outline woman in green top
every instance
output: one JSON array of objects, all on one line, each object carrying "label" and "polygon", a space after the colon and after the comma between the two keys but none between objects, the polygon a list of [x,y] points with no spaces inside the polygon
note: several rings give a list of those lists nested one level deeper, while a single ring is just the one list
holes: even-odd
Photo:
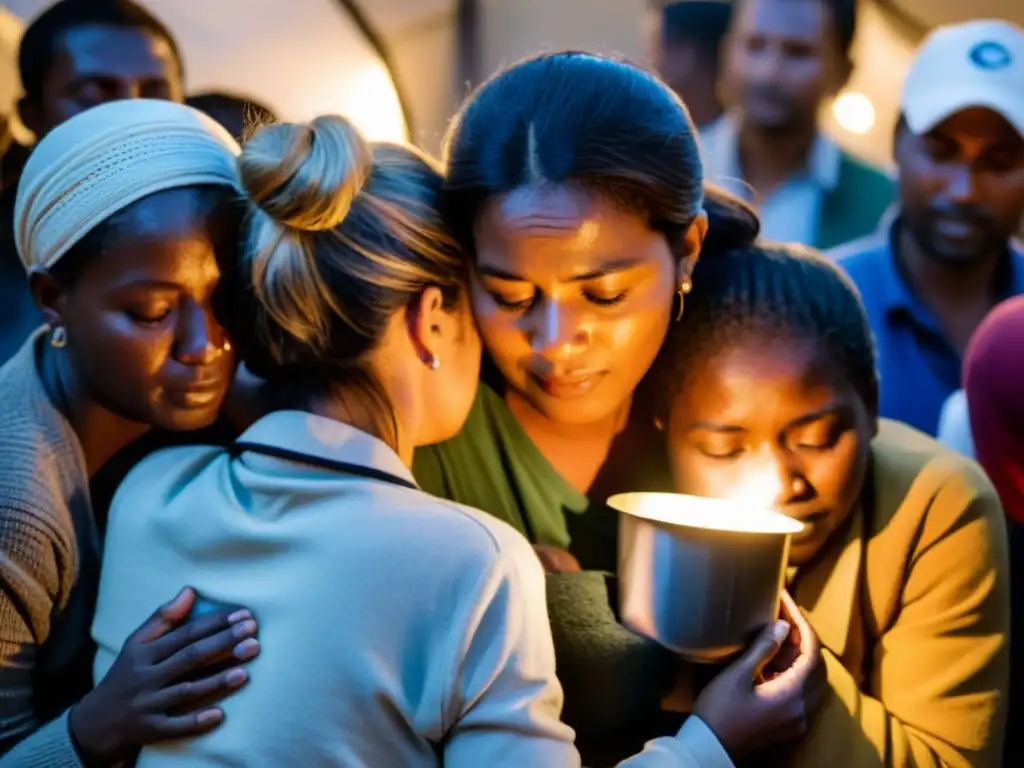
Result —
[{"label": "woman in green top", "polygon": [[457,438],[417,452],[413,471],[424,490],[485,510],[513,525],[532,541],[550,571],[582,571],[549,579],[549,605],[566,701],[564,719],[575,728],[585,765],[600,766],[632,752],[647,738],[676,727],[679,717],[666,715],[658,704],[676,682],[675,659],[617,625],[605,575],[616,568],[617,518],[603,503],[611,493],[668,485],[662,441],[653,434],[653,418],[631,395],[660,349],[670,323],[681,314],[695,262],[753,242],[759,228],[756,216],[739,201],[704,187],[696,130],[680,100],[650,73],[631,65],[585,53],[540,55],[501,72],[472,95],[454,121],[446,144],[448,219],[471,259],[470,298],[486,351],[486,373],[467,424]]}]

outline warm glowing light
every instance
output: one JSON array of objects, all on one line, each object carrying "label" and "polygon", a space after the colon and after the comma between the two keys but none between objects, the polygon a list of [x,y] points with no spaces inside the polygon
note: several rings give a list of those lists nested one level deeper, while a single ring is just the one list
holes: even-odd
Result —
[{"label": "warm glowing light", "polygon": [[757,509],[773,509],[776,501],[782,495],[783,487],[775,463],[769,459],[763,460],[764,456],[759,456],[757,460],[747,461],[742,468],[742,478],[732,490],[720,498],[733,502],[736,506]]},{"label": "warm glowing light", "polygon": [[845,92],[836,99],[832,108],[834,118],[838,125],[851,134],[860,135],[866,134],[874,127],[876,120],[876,112],[873,104],[867,96],[858,92]]},{"label": "warm glowing light", "polygon": [[404,142],[408,139],[406,126],[399,101],[390,74],[381,62],[364,69],[354,77],[346,73],[347,82],[345,87],[343,113],[346,117],[350,118],[367,138],[374,141]]},{"label": "warm glowing light", "polygon": [[[619,494],[608,499],[609,506],[622,512],[651,521],[674,525],[711,530],[773,534],[796,534],[804,528],[801,523],[770,510],[777,493],[772,493],[757,500],[748,499],[745,490],[739,498],[716,499],[669,493],[641,493]],[[749,491],[752,495],[757,487],[752,484]]]}]

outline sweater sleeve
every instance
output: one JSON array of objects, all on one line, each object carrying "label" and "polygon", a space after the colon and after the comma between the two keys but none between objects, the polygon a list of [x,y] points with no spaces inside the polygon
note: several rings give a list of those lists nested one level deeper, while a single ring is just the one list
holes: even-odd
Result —
[{"label": "sweater sleeve", "polygon": [[455,768],[541,766],[578,767],[580,763],[572,729],[560,722],[562,691],[555,674],[555,656],[547,613],[544,572],[525,539],[510,534],[501,553],[479,580],[466,621],[460,621],[454,635],[457,645],[448,700],[451,723],[445,743],[443,764]]},{"label": "sweater sleeve", "polygon": [[1000,765],[1006,714],[1006,693],[1008,682],[1009,587],[1006,533],[999,500],[979,472],[960,471],[936,491],[903,587],[902,607],[894,623],[880,635],[874,696],[862,691],[855,678],[834,655],[824,652],[830,690],[809,732],[786,763],[797,768],[827,765],[837,768],[991,768]]},{"label": "sweater sleeve", "polygon": [[34,688],[35,670],[41,648],[50,635],[52,616],[61,608],[74,581],[76,566],[73,528],[65,531],[52,516],[44,514],[18,498],[9,498],[0,503],[0,756],[0,767],[43,768],[79,767],[81,763],[71,741],[66,714],[49,723],[42,722],[37,714]]},{"label": "sweater sleeve", "polygon": [[709,727],[698,717],[690,716],[676,736],[656,739],[647,744],[642,752],[620,763],[618,768],[734,768],[734,764],[723,746]]}]

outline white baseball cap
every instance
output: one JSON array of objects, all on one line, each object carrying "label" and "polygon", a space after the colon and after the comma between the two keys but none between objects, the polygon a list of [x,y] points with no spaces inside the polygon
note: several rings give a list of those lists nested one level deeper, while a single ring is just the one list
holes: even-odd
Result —
[{"label": "white baseball cap", "polygon": [[1010,22],[994,19],[978,19],[959,24],[941,27],[933,31],[919,47],[905,79],[901,99],[902,113],[910,130],[917,134],[926,133],[951,115],[972,107],[984,107],[999,113],[1024,137],[1024,29]]}]

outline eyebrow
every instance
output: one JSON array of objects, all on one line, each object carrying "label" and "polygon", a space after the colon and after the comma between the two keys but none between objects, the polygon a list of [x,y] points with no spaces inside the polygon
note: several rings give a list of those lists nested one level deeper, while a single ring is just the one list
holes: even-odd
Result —
[{"label": "eyebrow", "polygon": [[[843,405],[837,404],[800,417],[786,424],[782,431],[787,431],[804,426],[830,416],[841,414],[847,408]],[[697,421],[687,427],[687,431],[697,431],[701,430],[727,434],[744,434],[750,431],[745,428],[733,425],[729,425],[706,421]]]},{"label": "eyebrow", "polygon": [[[574,275],[567,282],[581,282],[600,278],[614,273],[621,272],[637,267],[642,263],[640,259],[621,259],[605,262],[595,269]],[[487,265],[477,265],[476,270],[480,275],[507,281],[524,282],[531,282],[526,278],[498,267]]]}]

